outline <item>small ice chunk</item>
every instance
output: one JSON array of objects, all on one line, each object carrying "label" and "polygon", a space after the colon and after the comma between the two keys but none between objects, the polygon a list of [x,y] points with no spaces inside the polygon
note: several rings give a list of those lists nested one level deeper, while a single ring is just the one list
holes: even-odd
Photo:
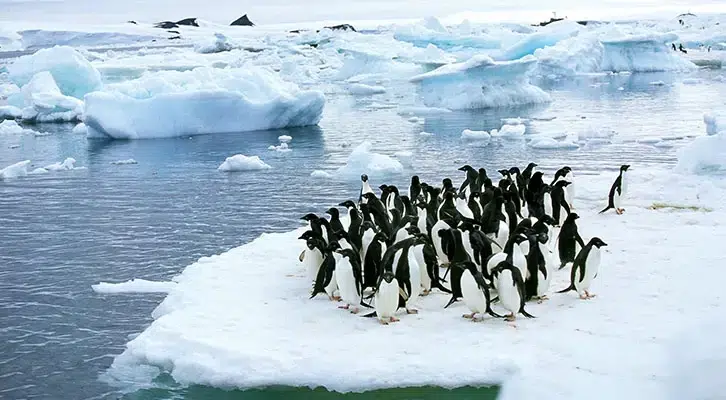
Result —
[{"label": "small ice chunk", "polygon": [[717,133],[719,134],[698,137],[690,144],[678,150],[677,154],[678,160],[677,168],[683,171],[693,173],[721,173],[726,170],[726,132]]},{"label": "small ice chunk", "polygon": [[462,131],[461,138],[467,140],[489,140],[491,137],[490,133],[486,131],[477,131],[466,129]]},{"label": "small ice chunk", "polygon": [[283,142],[279,145],[272,145],[267,148],[270,150],[272,150],[280,152],[289,152],[293,150],[291,149],[290,149],[287,142]]},{"label": "small ice chunk", "polygon": [[428,132],[422,131],[418,134],[421,136],[427,137],[432,136],[435,134]]},{"label": "small ice chunk", "polygon": [[526,125],[503,125],[498,132],[492,131],[491,134],[492,137],[499,137],[511,139],[518,139],[522,138],[526,130]]},{"label": "small ice chunk", "polygon": [[282,143],[289,143],[293,138],[290,136],[286,135],[282,135],[278,137],[278,140]]},{"label": "small ice chunk", "polygon": [[5,120],[0,123],[0,134],[21,134],[26,131],[13,120]]},{"label": "small ice chunk", "polygon": [[624,87],[618,87],[617,90],[620,91],[624,91],[625,90]]},{"label": "small ice chunk", "polygon": [[644,144],[653,144],[658,143],[662,140],[660,138],[654,137],[647,137],[643,138],[639,138],[637,141],[637,143]]},{"label": "small ice chunk", "polygon": [[125,165],[138,164],[138,162],[134,159],[126,159],[124,160],[119,160],[111,162],[111,164],[116,165]]},{"label": "small ice chunk", "polygon": [[87,126],[83,123],[82,122],[78,124],[73,128],[72,133],[77,134],[87,134]]},{"label": "small ice chunk", "polygon": [[503,118],[502,117],[501,122],[506,125],[517,125],[524,124],[530,120],[524,118],[518,117],[515,118]]},{"label": "small ice chunk", "polygon": [[168,293],[176,286],[176,282],[167,282],[151,281],[143,279],[133,279],[128,281],[119,283],[115,283],[101,282],[95,285],[92,285],[92,289],[97,293],[109,294],[130,293]]},{"label": "small ice chunk", "polygon": [[15,178],[24,176],[28,174],[28,170],[27,170],[29,163],[30,165],[30,160],[26,160],[11,165],[0,170],[0,179],[4,179]]},{"label": "small ice chunk", "polygon": [[348,157],[346,164],[338,169],[337,173],[342,176],[352,178],[359,178],[361,174],[366,174],[370,175],[375,174],[379,175],[399,173],[405,169],[402,163],[396,159],[387,155],[376,153],[371,151],[373,145],[368,141],[364,141],[354,149]]},{"label": "small ice chunk", "polygon": [[47,174],[51,172],[47,169],[43,168],[37,168],[27,173],[30,175]]},{"label": "small ice chunk", "polygon": [[328,172],[321,170],[315,170],[309,175],[313,178],[320,179],[328,179],[333,177],[333,175]]},{"label": "small ice chunk", "polygon": [[709,113],[705,113],[703,117],[704,122],[706,125],[706,131],[708,135],[714,135],[723,130],[719,123],[719,116]]},{"label": "small ice chunk", "polygon": [[76,161],[74,158],[67,158],[62,162],[57,162],[53,164],[51,164],[45,167],[44,168],[49,171],[54,171],[71,170],[75,169],[75,165]]},{"label": "small ice chunk", "polygon": [[382,86],[375,86],[358,83],[355,83],[348,86],[348,92],[353,95],[368,95],[381,94],[386,92],[386,89]]},{"label": "small ice chunk", "polygon": [[409,122],[414,123],[419,123],[419,118],[414,116],[415,117],[410,117],[408,120]]},{"label": "small ice chunk", "polygon": [[220,33],[214,33],[214,40],[208,40],[195,44],[194,48],[197,53],[206,54],[225,52],[232,50],[234,47],[229,42],[228,37]]},{"label": "small ice chunk", "polygon": [[24,108],[22,114],[22,118],[28,120],[35,120],[43,122],[54,122],[59,121],[63,122],[79,120],[83,112],[83,101],[73,97],[62,94],[52,75],[46,71],[38,73],[31,78],[29,82],[21,88],[24,101]]},{"label": "small ice chunk", "polygon": [[7,119],[19,119],[22,115],[22,110],[17,107],[9,105],[0,106],[0,121]]},{"label": "small ice chunk", "polygon": [[531,147],[537,149],[577,149],[580,147],[578,145],[569,141],[558,141],[551,137],[543,137],[532,141],[530,144]]},{"label": "small ice chunk", "polygon": [[235,155],[227,158],[218,168],[218,170],[226,172],[247,171],[270,169],[271,167],[259,158],[259,156],[247,156],[240,154]]},{"label": "small ice chunk", "polygon": [[649,83],[651,84],[649,85],[658,86],[664,86],[665,84],[665,82],[661,81],[654,81]]}]

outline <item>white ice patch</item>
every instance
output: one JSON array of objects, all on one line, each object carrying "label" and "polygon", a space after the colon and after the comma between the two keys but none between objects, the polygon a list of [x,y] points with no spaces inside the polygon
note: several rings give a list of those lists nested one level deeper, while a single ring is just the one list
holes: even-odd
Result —
[{"label": "white ice patch", "polygon": [[421,131],[419,134],[420,136],[427,137],[433,136],[434,134],[429,132]]},{"label": "white ice patch", "polygon": [[167,71],[144,75],[143,78],[107,86],[104,92],[95,92],[86,96],[85,122],[89,129],[89,137],[108,137],[124,139],[135,139],[180,137],[210,133],[232,133],[312,125],[317,124],[321,118],[325,102],[323,94],[317,91],[301,91],[295,84],[282,81],[278,75],[262,68],[252,67],[222,70],[204,67],[185,72]]},{"label": "white ice patch", "polygon": [[50,72],[44,71],[38,73],[32,77],[28,83],[21,88],[23,99],[22,119],[43,122],[66,122],[79,120],[83,112],[83,102],[74,97],[63,95]]},{"label": "white ice patch", "polygon": [[270,145],[267,149],[272,150],[279,152],[285,153],[286,152],[291,152],[292,150],[289,146],[287,142],[283,142],[278,145]]},{"label": "white ice patch", "polygon": [[412,165],[413,159],[413,153],[410,151],[399,151],[393,154],[400,161],[402,165],[409,167],[413,166]]},{"label": "white ice patch", "polygon": [[22,115],[22,110],[16,106],[8,105],[0,106],[0,121],[8,119],[19,119]]},{"label": "white ice patch", "polygon": [[357,83],[348,85],[347,89],[350,94],[355,95],[362,95],[360,96],[379,94],[385,93],[386,91],[385,87],[381,86],[375,86]]},{"label": "white ice patch", "polygon": [[50,72],[62,95],[74,97],[81,100],[85,94],[98,90],[102,87],[101,76],[99,72],[79,51],[67,46],[57,46],[51,48],[39,50],[33,54],[19,57],[8,67],[9,77],[12,82],[21,87],[27,84],[40,72]]},{"label": "white ice patch", "polygon": [[72,133],[77,134],[87,134],[87,128],[85,124],[81,122],[81,123],[78,124],[73,128]]},{"label": "white ice patch", "polygon": [[521,40],[502,52],[499,59],[506,60],[516,60],[528,55],[534,54],[536,50],[554,45],[563,40],[577,34],[583,27],[575,21],[563,20],[549,24],[538,31],[532,34],[524,36]]},{"label": "white ice patch", "polygon": [[532,148],[545,150],[556,149],[577,149],[580,147],[578,145],[572,142],[566,140],[564,141],[558,141],[551,137],[540,137],[532,140],[529,144]]},{"label": "white ice patch", "polygon": [[167,282],[151,281],[143,279],[133,279],[128,281],[119,283],[113,283],[101,282],[95,285],[92,285],[92,289],[97,293],[109,294],[130,293],[169,293],[176,286],[176,282]]},{"label": "white ice patch", "polygon": [[419,92],[426,106],[444,107],[450,109],[470,109],[503,107],[535,103],[543,103],[551,101],[550,96],[541,89],[529,83],[528,73],[535,67],[537,60],[531,55],[515,61],[496,62],[487,56],[477,55],[465,62],[447,65],[430,72],[413,77],[410,82],[419,83]]},{"label": "white ice patch", "polygon": [[134,159],[126,159],[124,160],[119,160],[111,162],[111,164],[116,165],[127,165],[138,164],[138,162]]},{"label": "white ice patch", "polygon": [[76,159],[68,157],[64,161],[53,163],[41,168],[37,168],[28,173],[32,175],[41,174],[46,174],[52,172],[68,171],[81,169],[85,169],[85,167],[75,167]]},{"label": "white ice patch", "polygon": [[270,169],[271,167],[257,156],[247,156],[240,154],[239,154],[227,158],[218,168],[218,170],[226,172],[247,171]]},{"label": "white ice patch", "polygon": [[716,114],[711,113],[707,113],[703,115],[703,120],[706,125],[706,131],[708,135],[715,135],[721,131],[726,129],[726,126],[722,126],[720,122],[721,117]]},{"label": "white ice patch", "polygon": [[26,160],[11,165],[0,170],[0,179],[8,179],[20,177],[28,175],[28,167],[30,163],[30,160]]},{"label": "white ice patch", "polygon": [[359,179],[362,174],[367,174],[370,176],[378,176],[403,172],[404,168],[403,164],[399,161],[389,156],[373,152],[371,142],[364,141],[354,149],[348,157],[345,165],[344,165],[337,170],[337,174],[347,178],[354,178]]},{"label": "white ice patch", "polygon": [[333,177],[334,176],[330,173],[322,170],[315,170],[309,175],[313,178],[320,179],[329,179]]},{"label": "white ice patch", "polygon": [[282,143],[287,143],[291,142],[293,138],[291,136],[287,135],[282,135],[278,137],[278,140]]},{"label": "white ice patch", "polygon": [[677,169],[683,172],[694,173],[722,173],[726,172],[726,132],[720,132],[720,133],[707,136],[698,137],[690,144],[678,150],[677,154],[678,158]]},{"label": "white ice patch", "polygon": [[487,141],[491,139],[491,134],[487,131],[479,131],[464,129],[461,134],[461,138],[467,140]]},{"label": "white ice patch", "polygon": [[522,124],[514,125],[504,124],[498,131],[494,130],[490,133],[492,137],[496,137],[510,139],[523,139],[526,131],[526,126]]},{"label": "white ice patch", "polygon": [[215,33],[214,38],[210,40],[208,39],[195,44],[195,51],[203,54],[218,53],[223,52],[230,51],[235,47],[229,42],[229,38],[223,34],[219,33]]}]

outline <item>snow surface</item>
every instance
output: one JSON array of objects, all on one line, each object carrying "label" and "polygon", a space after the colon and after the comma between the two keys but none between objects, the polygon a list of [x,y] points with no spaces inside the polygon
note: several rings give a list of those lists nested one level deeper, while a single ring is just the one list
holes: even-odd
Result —
[{"label": "snow surface", "polygon": [[151,281],[143,279],[133,279],[128,281],[119,283],[115,283],[101,282],[92,286],[92,289],[97,293],[108,294],[131,293],[170,293],[177,284],[174,282],[167,282]]},{"label": "snow surface", "polygon": [[706,136],[697,137],[693,142],[684,147],[679,149],[677,153],[678,159],[677,169],[684,172],[709,174],[714,173],[722,173],[726,172],[726,130],[719,133]]},{"label": "snow surface", "polygon": [[527,56],[515,61],[494,61],[491,57],[483,55],[477,55],[464,62],[445,65],[430,72],[414,76],[411,81],[420,85],[419,91],[426,106],[441,107],[452,109],[470,109],[503,107],[535,103],[545,103],[551,101],[550,96],[541,89],[529,83],[528,75],[536,65],[537,60],[532,56]]},{"label": "snow surface", "polygon": [[230,43],[228,37],[223,34],[219,33],[215,33],[212,41],[208,40],[200,42],[195,45],[195,51],[203,54],[216,53],[229,51],[233,49],[233,47]]},{"label": "snow surface", "polygon": [[348,92],[353,95],[366,95],[381,94],[386,92],[385,87],[381,86],[373,86],[359,83],[355,83],[348,86]]},{"label": "snow surface", "polygon": [[13,83],[21,87],[27,84],[40,72],[50,72],[62,94],[80,99],[87,93],[100,89],[102,85],[100,74],[80,52],[68,46],[57,46],[47,49],[42,49],[31,55],[21,56],[8,66],[9,77]]},{"label": "snow surface", "polygon": [[346,164],[340,167],[336,172],[337,175],[350,179],[360,179],[361,174],[368,174],[372,176],[379,176],[400,173],[404,170],[403,164],[398,160],[390,156],[378,153],[372,151],[372,143],[368,141],[364,141],[353,150],[346,160]]},{"label": "snow surface", "polygon": [[[617,171],[577,178],[579,223],[584,240],[596,235],[607,242],[600,271],[593,284],[594,300],[581,300],[573,293],[553,294],[543,304],[528,303],[527,308],[537,319],[518,318],[515,324],[489,318],[477,324],[460,318],[466,308],[461,302],[443,310],[449,296],[436,292],[420,300],[419,315],[400,315],[401,321],[388,327],[341,310],[323,296],[308,300],[309,284],[297,256],[305,245],[297,238],[306,228],[287,233],[264,234],[250,243],[216,256],[206,257],[187,267],[176,280],[177,284],[153,313],[154,323],[127,344],[125,351],[115,359],[108,375],[120,382],[129,381],[131,374],[148,373],[148,380],[164,370],[180,383],[245,388],[269,385],[322,386],[332,390],[355,391],[404,386],[433,385],[452,387],[503,383],[502,400],[543,398],[580,399],[585,392],[590,399],[637,398],[692,398],[697,391],[708,392],[712,386],[681,385],[677,390],[686,397],[673,397],[672,369],[695,368],[717,373],[706,360],[723,360],[721,352],[707,354],[722,347],[723,323],[713,332],[693,331],[694,321],[712,321],[726,310],[716,296],[721,279],[701,279],[702,275],[721,276],[712,267],[719,264],[722,256],[711,247],[726,238],[726,233],[715,228],[726,215],[722,200],[726,185],[724,180],[703,181],[672,173],[667,168],[649,169],[633,167],[625,215],[597,214],[605,202],[607,190]],[[691,345],[672,346],[685,330],[709,339],[693,353]],[[650,209],[655,201],[713,208],[712,212],[681,210]],[[551,292],[568,285],[569,270],[554,271]],[[676,351],[685,365],[669,362]],[[228,304],[247,304],[255,307],[232,307]]]},{"label": "snow surface", "polygon": [[0,121],[7,119],[19,119],[22,115],[22,110],[14,106],[7,105],[3,106],[0,106]]},{"label": "snow surface", "polygon": [[30,160],[26,160],[11,165],[4,168],[0,170],[0,179],[7,179],[20,177],[24,176],[28,174],[28,170],[27,169],[30,163]]},{"label": "snow surface", "polygon": [[247,156],[240,154],[238,154],[227,158],[218,168],[218,170],[226,172],[247,171],[270,169],[271,167],[259,158],[259,156]]},{"label": "snow surface", "polygon": [[229,133],[312,125],[317,124],[321,118],[325,100],[323,93],[316,91],[301,91],[295,83],[284,82],[275,74],[265,69],[256,67],[220,70],[213,68],[201,67],[188,72],[164,71],[134,80],[106,86],[103,92],[94,92],[86,96],[85,122],[89,129],[89,137],[109,137],[119,139],[142,139],[186,136],[210,133]]}]

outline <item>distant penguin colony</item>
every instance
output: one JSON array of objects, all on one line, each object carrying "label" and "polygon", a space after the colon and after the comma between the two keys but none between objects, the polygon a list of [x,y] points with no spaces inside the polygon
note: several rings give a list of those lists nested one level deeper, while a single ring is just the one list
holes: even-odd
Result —
[{"label": "distant penguin colony", "polygon": [[[382,325],[398,321],[396,314],[402,309],[407,314],[418,314],[417,301],[435,289],[447,295],[448,301],[441,306],[445,308],[461,300],[471,312],[462,316],[473,321],[481,321],[486,315],[513,321],[518,314],[534,318],[526,309],[527,302],[546,300],[554,272],[571,264],[570,285],[557,293],[576,291],[582,299],[591,299],[590,285],[598,273],[601,258],[600,249],[608,244],[595,236],[586,243],[579,234],[576,221],[580,217],[574,211],[574,176],[570,167],[566,166],[556,171],[550,184],[545,183],[544,174],[535,170],[537,164],[531,163],[521,170],[517,167],[499,170],[501,176],[495,185],[484,168],[475,169],[468,164],[458,169],[466,174],[458,190],[449,178],[442,179],[441,187],[424,182],[417,176],[412,176],[406,195],[393,185],[379,185],[380,195],[375,193],[367,175],[362,175],[358,201],[346,200],[338,205],[347,209],[347,216],[341,216],[336,206],[326,210],[330,220],[311,213],[302,217],[310,226],[298,239],[306,241],[306,248],[298,257],[312,286],[310,299],[322,294],[352,313],[358,313],[362,307],[370,310],[363,317],[375,317]],[[623,165],[609,193],[607,210],[614,208],[618,214],[623,214],[622,201],[627,189],[626,172],[630,165]],[[500,315],[492,305],[507,311]]]}]

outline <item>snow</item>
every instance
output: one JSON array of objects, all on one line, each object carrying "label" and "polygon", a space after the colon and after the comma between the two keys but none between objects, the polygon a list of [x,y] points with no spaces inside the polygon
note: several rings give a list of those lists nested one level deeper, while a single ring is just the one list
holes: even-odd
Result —
[{"label": "snow", "polygon": [[511,125],[509,124],[504,124],[498,131],[494,129],[491,133],[491,137],[495,137],[511,139],[523,139],[526,131],[526,126],[522,124]]},{"label": "snow", "polygon": [[20,126],[13,120],[7,120],[0,122],[0,134],[20,134],[25,132],[26,130]]},{"label": "snow", "polygon": [[272,145],[268,147],[269,150],[273,150],[279,152],[289,152],[293,150],[289,148],[289,147],[288,143],[284,142],[283,142],[278,145]]},{"label": "snow", "polygon": [[529,144],[532,148],[539,149],[576,149],[580,147],[576,144],[569,141],[558,141],[551,137],[543,137],[541,138],[533,139]]},{"label": "snow", "polygon": [[291,142],[293,138],[291,136],[287,135],[282,135],[278,137],[278,140],[282,143],[287,143]]},{"label": "snow", "polygon": [[[558,398],[575,399],[586,393],[593,399],[632,398],[671,398],[673,370],[689,372],[679,379],[678,393],[689,392],[684,398],[700,398],[693,391],[709,392],[712,385],[696,387],[686,378],[702,373],[715,378],[723,361],[723,321],[713,318],[724,313],[723,305],[713,294],[719,291],[720,279],[703,279],[702,274],[715,278],[721,273],[712,269],[722,257],[710,247],[726,238],[724,232],[713,228],[725,217],[721,197],[726,187],[724,180],[706,182],[668,173],[668,169],[633,168],[625,216],[597,213],[604,204],[608,188],[618,171],[611,170],[578,179],[579,228],[586,241],[596,235],[608,243],[593,290],[598,296],[591,300],[579,300],[575,294],[553,294],[543,304],[527,303],[527,307],[536,319],[517,318],[515,325],[489,318],[477,324],[460,318],[467,308],[460,302],[444,310],[448,297],[436,291],[420,300],[419,315],[400,315],[401,322],[387,326],[340,310],[323,296],[308,300],[309,283],[297,258],[305,243],[297,239],[305,228],[286,233],[264,234],[252,242],[218,255],[205,257],[184,269],[164,301],[154,311],[151,325],[127,343],[125,351],[113,361],[108,376],[121,382],[128,381],[130,372],[148,368],[152,377],[164,371],[182,385],[206,385],[229,388],[248,388],[272,385],[317,386],[344,392],[393,387],[432,385],[447,387],[504,383],[500,399]],[[714,208],[712,212],[649,209],[654,201],[682,203]],[[566,287],[570,270],[554,271],[551,292]],[[716,329],[701,331],[692,321],[715,321]],[[228,307],[232,304],[255,305],[251,307]],[[689,292],[695,284],[701,289]],[[690,293],[687,303],[682,294]]]},{"label": "snow", "polygon": [[489,132],[485,131],[477,131],[466,129],[464,130],[463,130],[461,134],[461,138],[467,140],[490,140],[491,136]]},{"label": "snow", "polygon": [[719,115],[712,113],[704,113],[703,120],[706,125],[706,131],[708,135],[714,135],[723,130],[725,130],[721,128],[720,118],[721,119]]},{"label": "snow", "polygon": [[373,86],[359,83],[355,83],[348,86],[348,92],[353,95],[366,95],[381,94],[386,92],[385,87],[381,86]]},{"label": "snow", "polygon": [[48,49],[42,49],[31,55],[21,56],[8,66],[9,77],[12,82],[21,87],[27,84],[40,72],[50,72],[62,94],[80,99],[86,94],[102,88],[101,75],[79,51],[67,46],[56,46]]},{"label": "snow", "polygon": [[83,102],[74,97],[68,96],[62,94],[51,73],[47,71],[43,71],[34,75],[21,89],[23,100],[22,119],[26,120],[42,122],[66,122],[79,120],[83,112]]},{"label": "snow", "polygon": [[419,134],[420,136],[425,137],[429,137],[434,135],[434,134],[429,132],[421,131]]},{"label": "snow", "polygon": [[250,171],[270,169],[271,167],[259,158],[259,156],[247,156],[240,154],[238,154],[227,158],[218,168],[218,170],[226,172]]},{"label": "snow", "polygon": [[111,162],[111,164],[116,165],[127,165],[138,164],[138,162],[134,159],[126,159],[124,160],[120,160]]},{"label": "snow", "polygon": [[77,134],[87,134],[87,126],[83,123],[82,122],[78,124],[73,128],[72,133]]},{"label": "snow", "polygon": [[20,177],[24,176],[28,174],[28,170],[27,169],[30,163],[30,160],[26,160],[11,165],[0,170],[0,179],[7,179]]},{"label": "snow", "polygon": [[373,144],[368,141],[364,141],[351,152],[346,161],[346,164],[340,167],[336,172],[337,175],[350,179],[360,179],[361,174],[367,174],[370,176],[379,176],[399,173],[403,172],[404,168],[403,164],[398,160],[390,156],[378,153],[372,151]]},{"label": "snow", "polygon": [[0,106],[0,121],[7,119],[16,119],[20,118],[22,114],[22,110],[17,107],[9,105]]},{"label": "snow", "polygon": [[133,279],[128,281],[119,283],[115,283],[101,282],[92,286],[93,292],[104,294],[135,293],[168,293],[172,291],[177,284],[174,282],[167,282],[151,281],[143,279]]},{"label": "snow", "polygon": [[536,103],[545,103],[551,101],[550,96],[541,89],[529,83],[528,75],[536,65],[537,60],[530,55],[514,61],[494,61],[491,57],[483,55],[477,55],[464,62],[446,65],[429,72],[415,76],[409,80],[419,84],[419,91],[426,106],[440,107],[452,109],[470,109],[503,107]]},{"label": "snow", "polygon": [[565,39],[578,34],[583,27],[575,21],[563,20],[549,24],[541,29],[537,32],[526,36],[509,48],[505,50],[499,58],[503,60],[516,60],[528,55],[532,55],[538,49],[552,46]]},{"label": "snow", "polygon": [[229,43],[229,38],[223,34],[219,33],[215,33],[213,41],[208,40],[195,44],[195,51],[202,54],[217,53],[231,51],[233,48],[232,44]]},{"label": "snow", "polygon": [[678,161],[677,167],[680,171],[690,173],[700,173],[704,174],[713,173],[721,173],[726,172],[726,132],[725,132],[698,137],[691,143],[677,151]]},{"label": "snow", "polygon": [[229,133],[312,125],[316,125],[320,121],[325,101],[323,94],[318,91],[302,91],[296,84],[282,81],[277,74],[258,67],[219,70],[214,68],[202,67],[189,71],[166,71],[145,75],[138,79],[117,84],[110,84],[101,92],[95,92],[86,96],[85,122],[89,129],[89,137],[110,137],[118,139],[137,139],[179,137],[209,133]]}]

